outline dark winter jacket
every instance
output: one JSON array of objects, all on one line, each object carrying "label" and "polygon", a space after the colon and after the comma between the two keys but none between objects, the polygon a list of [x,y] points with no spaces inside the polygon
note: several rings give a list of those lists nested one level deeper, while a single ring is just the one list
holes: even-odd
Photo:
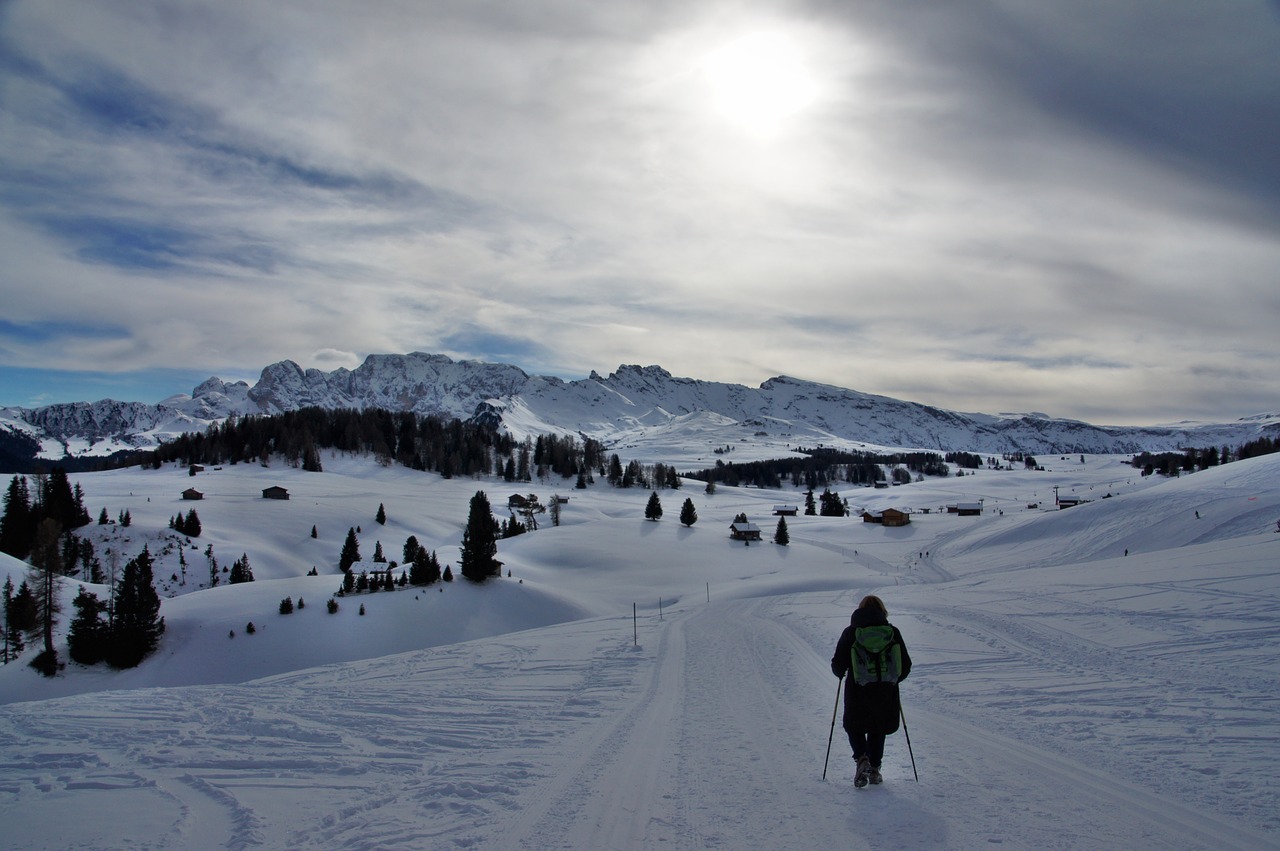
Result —
[{"label": "dark winter jacket", "polygon": [[[887,625],[889,621],[879,610],[872,608],[860,608],[853,613],[850,626],[845,629],[839,639],[831,663],[832,673],[845,679],[844,693],[845,703],[843,726],[845,730],[854,733],[890,734],[898,730],[900,710],[898,683],[875,683],[859,686],[851,674],[853,645],[857,628],[866,626]],[[901,671],[899,682],[906,679],[911,669],[911,661],[899,629],[893,627],[893,642],[899,644],[901,656]]]}]

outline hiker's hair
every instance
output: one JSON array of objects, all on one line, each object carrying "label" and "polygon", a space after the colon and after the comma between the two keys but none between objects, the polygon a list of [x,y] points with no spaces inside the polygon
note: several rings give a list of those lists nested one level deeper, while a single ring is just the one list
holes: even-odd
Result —
[{"label": "hiker's hair", "polygon": [[888,615],[887,607],[880,597],[873,595],[868,595],[862,599],[858,607],[860,609],[873,608],[877,610],[882,614],[886,616]]}]

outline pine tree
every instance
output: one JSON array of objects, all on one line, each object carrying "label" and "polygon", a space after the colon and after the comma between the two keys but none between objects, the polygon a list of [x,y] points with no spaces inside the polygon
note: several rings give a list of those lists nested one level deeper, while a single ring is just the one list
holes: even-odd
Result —
[{"label": "pine tree", "polygon": [[40,524],[32,551],[29,573],[32,580],[31,591],[37,614],[32,632],[39,631],[43,639],[43,650],[31,664],[48,677],[57,671],[58,659],[53,640],[53,634],[61,608],[58,595],[59,587],[57,578],[64,571],[59,540],[61,528],[57,521],[47,517]]},{"label": "pine tree", "polygon": [[37,607],[28,582],[24,580],[14,594],[9,604],[7,624],[10,647],[10,659],[15,658],[25,647],[24,636],[33,631],[37,621]]},{"label": "pine tree", "polygon": [[340,556],[339,563],[340,569],[345,572],[350,570],[353,565],[361,560],[357,536],[354,528],[350,528],[343,545]]},{"label": "pine tree", "polygon": [[387,519],[384,506],[381,502],[380,504],[375,517],[375,521],[381,525],[385,525]]},{"label": "pine tree", "polygon": [[786,522],[784,517],[780,517],[777,526],[774,537],[774,543],[784,546],[789,545],[789,534]]},{"label": "pine tree", "polygon": [[486,494],[482,491],[478,491],[471,499],[467,524],[463,536],[460,560],[460,569],[463,577],[473,582],[483,582],[493,576],[500,575],[501,564],[496,559],[497,550],[491,506]]},{"label": "pine tree", "polygon": [[253,582],[254,578],[250,563],[247,554],[242,554],[242,557],[234,562],[230,572],[229,583],[234,584]]},{"label": "pine tree", "polygon": [[109,516],[106,507],[104,506],[101,512],[97,521],[98,525],[109,525]]},{"label": "pine tree", "polygon": [[716,487],[714,478],[709,477],[705,489],[705,493],[708,495],[714,495],[716,491]]},{"label": "pine tree", "polygon": [[847,512],[845,504],[837,494],[825,488],[820,497],[820,505],[819,514],[822,516],[845,516]]},{"label": "pine tree", "polygon": [[16,622],[16,611],[15,594],[11,576],[6,575],[3,587],[3,655],[0,659],[5,665],[14,659],[25,647],[22,637],[23,630],[19,628]]},{"label": "pine tree", "polygon": [[209,564],[210,587],[217,587],[220,578],[219,571],[219,566],[213,551],[213,545],[209,544],[206,549],[204,554]]},{"label": "pine tree", "polygon": [[660,499],[656,491],[652,491],[645,510],[645,518],[652,521],[658,521],[662,517],[663,513]]},{"label": "pine tree", "polygon": [[406,540],[402,549],[402,563],[408,564],[417,562],[420,546],[419,542],[415,535],[410,535]]},{"label": "pine tree", "polygon": [[78,488],[72,489],[65,468],[55,466],[44,481],[41,490],[41,501],[42,517],[54,520],[63,531],[78,528],[89,523],[90,519],[83,505],[83,492]]},{"label": "pine tree", "polygon": [[406,560],[410,565],[408,581],[413,586],[425,586],[440,580],[439,562],[434,553],[428,554],[425,548],[419,545],[416,538],[411,536],[405,546]]},{"label": "pine tree", "polygon": [[501,528],[501,537],[505,539],[517,536],[525,533],[528,529],[512,514],[508,520],[504,521]]},{"label": "pine tree", "polygon": [[186,535],[193,538],[199,537],[202,531],[202,525],[196,512],[195,509],[190,509],[186,516],[182,531]]},{"label": "pine tree", "polygon": [[[109,645],[105,658],[110,665],[116,668],[133,668],[155,649],[165,629],[164,619],[159,615],[161,602],[153,583],[153,560],[146,546],[141,553],[126,563],[121,581],[116,590],[113,625],[111,629]],[[244,561],[247,568],[247,557]]]},{"label": "pine tree", "polygon": [[70,658],[83,665],[93,665],[105,659],[109,637],[108,627],[103,617],[107,607],[106,602],[101,600],[81,586],[73,604],[76,609],[76,614],[71,622],[68,636],[68,645]]},{"label": "pine tree", "polygon": [[681,510],[679,519],[681,524],[687,527],[691,527],[698,519],[696,509],[691,498],[686,498]]},{"label": "pine tree", "polygon": [[0,551],[19,559],[25,559],[29,553],[34,539],[34,515],[28,485],[25,477],[13,476],[4,499],[4,512],[0,520]]}]

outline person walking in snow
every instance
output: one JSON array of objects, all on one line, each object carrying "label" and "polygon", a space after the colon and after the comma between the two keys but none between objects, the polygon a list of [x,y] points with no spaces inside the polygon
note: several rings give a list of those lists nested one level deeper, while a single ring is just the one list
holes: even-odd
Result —
[{"label": "person walking in snow", "polygon": [[855,786],[861,788],[870,783],[874,785],[883,782],[880,771],[886,736],[897,731],[900,717],[899,683],[909,675],[911,660],[899,629],[889,623],[887,607],[879,597],[868,594],[851,616],[851,625],[843,630],[831,661],[832,674],[843,679],[845,705],[843,722],[857,765]]}]

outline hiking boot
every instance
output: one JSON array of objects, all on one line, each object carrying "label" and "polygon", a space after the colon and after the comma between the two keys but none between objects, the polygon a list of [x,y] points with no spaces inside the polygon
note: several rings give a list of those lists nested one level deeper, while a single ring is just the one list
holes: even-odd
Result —
[{"label": "hiking boot", "polygon": [[868,783],[871,775],[872,769],[868,758],[864,756],[858,759],[857,766],[857,771],[854,782],[855,787],[860,788],[865,787]]},{"label": "hiking boot", "polygon": [[870,785],[879,785],[883,783],[883,778],[878,766],[869,766],[868,777]]}]

